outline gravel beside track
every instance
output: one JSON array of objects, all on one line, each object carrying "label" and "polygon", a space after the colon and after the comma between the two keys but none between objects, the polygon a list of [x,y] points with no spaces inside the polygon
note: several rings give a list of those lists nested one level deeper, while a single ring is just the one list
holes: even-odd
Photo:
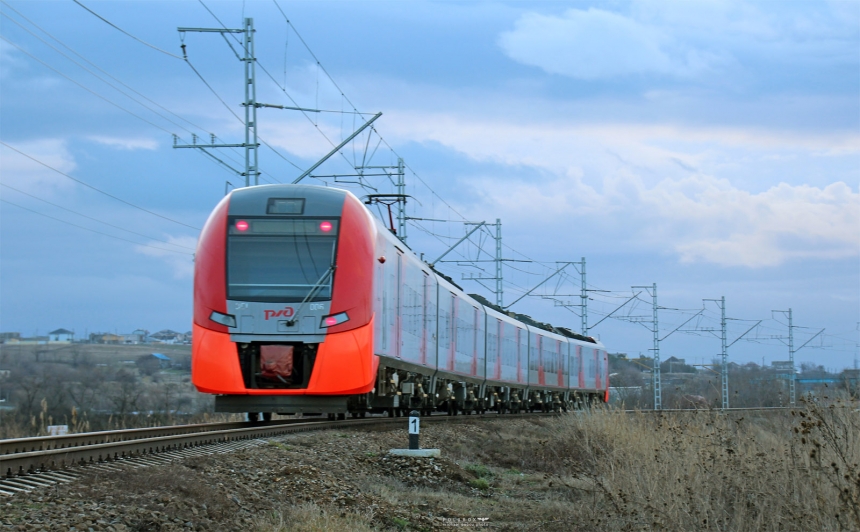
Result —
[{"label": "gravel beside track", "polygon": [[272,530],[270,519],[273,509],[310,503],[343,512],[361,513],[377,529],[399,530],[406,521],[410,528],[433,530],[445,526],[452,519],[474,517],[436,503],[420,503],[405,507],[367,487],[382,484],[405,488],[456,492],[483,499],[486,493],[468,484],[477,477],[446,455],[446,448],[486,430],[478,427],[494,424],[493,420],[477,423],[465,416],[422,425],[422,448],[443,448],[442,457],[430,459],[397,458],[386,455],[389,449],[407,447],[406,418],[393,419],[402,426],[345,427],[325,431],[296,433],[252,441],[256,445],[225,454],[192,456],[167,463],[156,462],[142,466],[123,461],[69,470],[79,477],[72,482],[59,482],[44,489],[17,493],[11,497],[0,497],[0,529],[85,531],[194,530]]}]

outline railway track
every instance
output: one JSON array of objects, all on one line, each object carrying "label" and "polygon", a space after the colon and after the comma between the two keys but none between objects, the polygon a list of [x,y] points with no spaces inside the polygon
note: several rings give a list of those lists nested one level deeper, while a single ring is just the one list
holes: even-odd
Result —
[{"label": "railway track", "polygon": [[72,466],[115,462],[205,446],[220,445],[241,441],[267,438],[292,432],[362,426],[397,422],[397,418],[373,418],[338,421],[298,419],[255,423],[242,422],[189,425],[99,432],[9,440],[0,440],[0,478],[22,477],[36,472],[63,470]]},{"label": "railway track", "polygon": [[[74,480],[79,475],[74,466],[88,466],[94,470],[116,470],[119,465],[135,468],[168,463],[174,460],[204,454],[222,453],[265,444],[268,438],[295,432],[406,423],[404,418],[373,417],[364,419],[326,420],[293,419],[254,423],[242,422],[200,424],[98,432],[53,436],[0,440],[0,495],[7,495]],[[436,415],[422,418],[422,422],[457,422],[481,419],[499,419],[498,413],[475,416],[456,416]],[[791,407],[773,407],[769,408],[732,408],[730,412],[784,410]],[[639,411],[625,410],[624,413],[659,413],[698,412],[694,410],[667,410],[658,411],[645,410]],[[556,414],[505,414],[504,419],[549,416]]]},{"label": "railway track", "polygon": [[[0,440],[0,495],[9,486],[25,489],[27,484],[38,483],[42,477],[47,484],[71,480],[77,476],[71,468],[75,466],[106,468],[125,463],[150,465],[192,455],[228,452],[251,446],[265,444],[268,438],[295,432],[361,427],[401,423],[405,430],[406,418],[372,417],[363,419],[333,420],[294,419],[255,423],[244,422],[203,424],[96,432],[58,436]],[[471,416],[456,416],[436,415],[422,418],[422,422],[456,422],[480,419],[496,419],[497,413]],[[504,418],[550,416],[554,414],[506,414]]]}]

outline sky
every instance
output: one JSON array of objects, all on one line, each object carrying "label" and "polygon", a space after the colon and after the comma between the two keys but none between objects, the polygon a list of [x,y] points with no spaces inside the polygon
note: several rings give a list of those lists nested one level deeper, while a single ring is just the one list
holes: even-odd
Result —
[{"label": "sky", "polygon": [[[657,285],[659,355],[707,365],[720,351],[720,298],[725,297],[729,359],[740,363],[788,360],[788,313],[792,313],[796,364],[807,362],[836,370],[856,365],[860,328],[860,1],[747,2],[729,1],[490,2],[180,1],[1,1],[0,14],[0,330],[42,335],[61,326],[77,333],[191,328],[193,248],[208,214],[228,188],[243,185],[244,154],[239,148],[210,150],[223,164],[197,149],[174,149],[173,141],[243,143],[244,70],[233,34],[176,31],[182,28],[243,28],[243,18],[254,19],[257,102],[325,111],[317,113],[269,108],[258,109],[261,182],[291,182],[378,111],[382,117],[302,182],[347,188],[359,195],[396,192],[388,176],[322,178],[355,173],[355,166],[392,166],[405,160],[408,207],[408,245],[431,261],[466,234],[468,222],[502,222],[504,305],[537,288],[510,309],[581,331],[581,265],[571,264],[541,285],[562,264],[586,260],[587,326],[613,352],[651,356],[654,347],[653,284]],[[463,277],[494,276],[495,251],[494,233],[480,229],[436,265],[468,291],[496,299],[491,290]]]}]

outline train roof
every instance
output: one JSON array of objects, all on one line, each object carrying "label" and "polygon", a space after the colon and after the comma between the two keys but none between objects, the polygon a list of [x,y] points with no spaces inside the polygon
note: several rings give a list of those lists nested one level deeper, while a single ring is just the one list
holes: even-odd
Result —
[{"label": "train roof", "polygon": [[476,294],[467,294],[471,297],[486,307],[507,316],[511,317],[529,326],[560,335],[569,338],[591,343],[597,343],[594,338],[577,333],[567,328],[561,327],[556,327],[548,323],[539,322],[527,315],[507,311],[501,307],[490,302],[483,296]]}]

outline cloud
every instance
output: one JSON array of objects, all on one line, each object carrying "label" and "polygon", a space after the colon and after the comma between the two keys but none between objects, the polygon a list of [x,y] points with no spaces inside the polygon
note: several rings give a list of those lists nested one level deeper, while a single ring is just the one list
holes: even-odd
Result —
[{"label": "cloud", "polygon": [[669,37],[656,28],[612,12],[591,8],[587,10],[570,9],[561,16],[550,16],[527,12],[515,24],[515,29],[501,34],[498,43],[508,56],[521,63],[539,67],[548,72],[586,80],[591,80],[635,74],[652,73],[685,76],[707,69],[717,57],[702,50],[689,49],[685,54],[671,54],[667,46],[671,42]]},{"label": "cloud", "polygon": [[89,140],[112,147],[120,149],[129,150],[143,149],[148,150],[156,150],[158,147],[158,142],[152,139],[138,138],[125,138],[111,137],[95,135],[87,136]]},{"label": "cloud", "polygon": [[188,254],[190,249],[196,249],[197,237],[183,236],[176,237],[168,235],[166,239],[169,244],[156,241],[149,242],[147,246],[136,246],[135,251],[144,255],[160,259],[172,268],[174,278],[179,279],[187,279],[193,277],[193,257]]},{"label": "cloud", "polygon": [[793,186],[782,183],[756,195],[732,186],[725,181],[703,176],[698,176],[682,181],[664,181],[654,188],[641,191],[641,206],[657,213],[657,230],[653,235],[660,239],[667,238],[683,263],[707,262],[727,266],[767,267],[780,265],[791,259],[815,258],[822,259],[838,259],[860,255],[860,195],[840,181],[821,188],[805,185]]},{"label": "cloud", "polygon": [[[29,193],[37,194],[41,196],[55,192],[70,190],[75,185],[72,181],[54,171],[15,151],[4,146],[0,146],[0,151],[3,155],[0,164],[0,172],[3,182]],[[23,142],[7,142],[9,145],[59,171],[68,174],[74,171],[77,166],[73,157],[69,151],[65,140],[47,138]]]},{"label": "cloud", "polygon": [[[481,196],[481,214],[489,219],[500,215],[507,224],[527,226],[537,235],[561,221],[622,245],[675,256],[681,263],[705,263],[756,268],[776,266],[802,258],[839,259],[860,254],[860,195],[845,182],[857,177],[856,167],[818,180],[818,186],[810,184],[811,172],[821,175],[831,157],[850,164],[860,152],[860,140],[855,133],[795,133],[757,129],[629,124],[556,125],[462,120],[452,116],[424,117],[411,116],[392,120],[398,137],[420,142],[436,142],[478,160],[509,168],[498,173],[460,176],[460,185],[470,188],[468,197]],[[474,211],[475,206],[462,204],[457,209]]]},{"label": "cloud", "polygon": [[728,1],[712,2],[705,1],[673,3],[633,0],[620,12],[598,9],[570,9],[559,15],[548,15],[531,12],[525,13],[514,23],[514,29],[499,34],[498,45],[512,59],[523,64],[539,67],[547,72],[584,80],[608,79],[629,76],[652,75],[688,79],[710,73],[721,73],[720,78],[710,78],[715,84],[742,86],[747,79],[773,76],[784,83],[787,68],[796,72],[836,65],[849,66],[856,71],[858,60],[856,52],[860,12],[852,2],[775,4]]}]

